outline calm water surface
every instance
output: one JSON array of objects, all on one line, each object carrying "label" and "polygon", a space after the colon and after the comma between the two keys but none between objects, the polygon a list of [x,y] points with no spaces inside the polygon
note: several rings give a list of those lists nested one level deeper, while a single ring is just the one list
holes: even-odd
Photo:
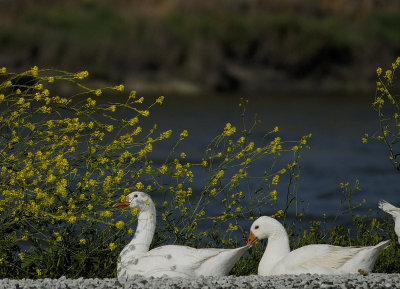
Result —
[{"label": "calm water surface", "polygon": [[[271,94],[259,96],[240,95],[249,99],[248,114],[250,118],[257,114],[262,121],[261,129],[255,131],[254,138],[262,138],[265,132],[279,126],[281,139],[294,140],[312,132],[311,150],[303,152],[301,175],[298,187],[298,197],[305,202],[300,206],[311,216],[321,217],[324,212],[330,218],[337,213],[342,196],[339,187],[339,182],[349,182],[353,184],[358,178],[362,190],[353,195],[354,204],[366,199],[365,204],[355,212],[363,215],[371,208],[374,214],[378,211],[377,204],[381,198],[400,206],[400,195],[398,191],[400,183],[400,176],[391,166],[383,144],[375,142],[364,144],[360,140],[366,132],[371,134],[377,130],[378,122],[370,103],[374,95],[341,96],[325,95],[294,95],[278,96]],[[175,132],[188,129],[190,136],[181,148],[192,158],[200,159],[207,145],[213,137],[220,133],[227,122],[239,125],[240,119],[238,105],[240,96],[225,96],[191,97],[167,96],[165,104],[159,109],[153,110],[153,119],[162,128],[173,128]],[[274,213],[266,208],[266,214]],[[265,170],[261,165],[259,170]]]}]

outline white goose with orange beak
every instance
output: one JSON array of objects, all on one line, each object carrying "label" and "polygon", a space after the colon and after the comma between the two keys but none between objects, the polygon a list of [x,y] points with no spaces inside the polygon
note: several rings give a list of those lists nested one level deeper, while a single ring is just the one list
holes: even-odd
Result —
[{"label": "white goose with orange beak", "polygon": [[126,198],[126,202],[113,204],[115,208],[120,208],[129,207],[138,209],[138,224],[137,229],[133,238],[127,246],[121,251],[117,269],[117,274],[118,280],[123,281],[136,275],[142,275],[148,277],[159,277],[164,276],[171,277],[194,278],[201,276],[223,276],[228,275],[230,271],[241,256],[251,246],[245,246],[234,249],[222,249],[210,248],[198,249],[186,246],[172,245],[166,245],[149,250],[156,227],[156,210],[154,204],[149,195],[142,192],[132,192]]},{"label": "white goose with orange beak", "polygon": [[258,267],[258,275],[303,274],[303,273],[318,274],[334,274],[336,275],[372,271],[376,260],[380,252],[387,247],[388,241],[383,241],[374,246],[360,247],[343,247],[324,244],[316,244],[304,246],[290,252],[289,239],[285,229],[279,221],[267,216],[262,216],[253,223],[250,230],[250,234],[247,245],[253,245],[257,240],[268,239],[268,243]]}]

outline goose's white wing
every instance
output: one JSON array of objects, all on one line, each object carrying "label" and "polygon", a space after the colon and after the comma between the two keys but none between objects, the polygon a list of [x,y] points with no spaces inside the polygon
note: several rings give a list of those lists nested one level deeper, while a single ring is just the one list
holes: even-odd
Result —
[{"label": "goose's white wing", "polygon": [[207,276],[224,276],[228,274],[236,262],[250,246],[246,246],[234,249],[217,249],[213,248],[197,249],[185,246],[165,245],[151,250],[143,255],[135,257],[130,260],[123,260],[121,264],[126,272],[127,278],[136,274],[148,276],[159,277],[166,275],[170,277],[185,277],[194,278],[202,275]]},{"label": "goose's white wing", "polygon": [[394,230],[398,237],[398,241],[400,244],[400,208],[396,207],[393,205],[387,202],[388,201],[381,200],[379,203],[379,208],[388,213],[392,215],[394,219],[395,225],[395,226]]},{"label": "goose's white wing", "polygon": [[342,274],[343,272],[350,273],[357,273],[359,269],[371,271],[376,259],[378,255],[386,246],[389,241],[384,241],[375,246],[363,247],[346,247],[334,246],[322,244],[310,245],[302,247],[291,252],[280,261],[274,270],[274,274],[299,274],[303,273],[320,274]]},{"label": "goose's white wing", "polygon": [[384,200],[381,200],[379,203],[379,208],[388,213],[392,215],[392,216],[396,216],[400,214],[400,208],[396,207],[393,205]]}]

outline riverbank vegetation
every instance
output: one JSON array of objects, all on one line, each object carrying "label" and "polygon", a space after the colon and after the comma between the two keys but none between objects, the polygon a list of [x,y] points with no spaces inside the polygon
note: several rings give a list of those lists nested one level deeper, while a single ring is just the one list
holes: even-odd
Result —
[{"label": "riverbank vegetation", "polygon": [[[123,246],[134,235],[136,210],[114,211],[111,206],[130,192],[136,190],[149,192],[157,203],[159,221],[153,246],[175,243],[194,246],[233,247],[241,245],[249,225],[247,221],[271,209],[281,194],[276,189],[279,183],[285,182],[288,200],[287,210],[295,195],[294,191],[299,175],[300,152],[308,147],[309,134],[298,140],[285,140],[279,137],[279,127],[273,127],[266,131],[263,139],[253,140],[252,131],[259,121],[246,119],[246,100],[238,103],[244,120],[239,126],[227,123],[205,149],[203,158],[197,162],[190,161],[190,152],[181,151],[179,145],[188,135],[189,131],[174,132],[170,130],[159,131],[156,123],[152,123],[152,107],[163,104],[164,96],[150,99],[137,95],[135,91],[126,92],[123,84],[110,87],[94,88],[87,86],[88,71],[72,73],[35,67],[18,74],[1,67],[0,101],[1,111],[0,121],[1,187],[0,210],[0,273],[2,277],[14,278],[73,277],[106,277],[115,276],[117,257]],[[170,147],[163,159],[153,159],[153,152],[163,143]],[[254,163],[265,163],[263,172],[253,171]],[[193,191],[193,181],[200,182],[202,190]],[[70,95],[58,94],[57,90],[74,92]],[[276,217],[282,217],[286,211],[276,210]],[[194,172],[200,169],[203,173],[203,180]],[[280,161],[284,156],[286,163]]]},{"label": "riverbank vegetation", "polygon": [[377,1],[308,1],[186,1],[95,1],[89,0],[59,1],[40,0],[35,2],[23,0],[5,0],[0,15],[0,52],[2,65],[19,72],[35,65],[42,67],[62,67],[70,71],[89,70],[93,78],[107,83],[124,82],[127,86],[141,91],[148,90],[157,91],[158,87],[189,93],[197,93],[202,90],[221,91],[243,90],[248,92],[284,89],[301,90],[348,90],[373,89],[374,69],[381,64],[388,64],[400,51],[400,4],[395,0]]},{"label": "riverbank vegetation", "polygon": [[[342,192],[341,209],[338,214],[349,214],[354,222],[350,228],[339,224],[329,227],[324,216],[319,220],[312,220],[308,228],[300,231],[296,225],[305,215],[298,207],[297,184],[300,178],[301,151],[308,148],[310,133],[296,140],[285,140],[279,136],[279,127],[266,128],[264,138],[256,139],[252,134],[255,126],[260,125],[257,119],[253,120],[246,115],[246,100],[242,99],[238,106],[243,119],[241,124],[226,123],[205,149],[202,160],[191,160],[190,151],[181,151],[180,146],[190,132],[167,130],[160,131],[152,119],[152,109],[165,101],[164,97],[145,98],[132,91],[126,91],[123,84],[106,87],[91,87],[87,70],[76,73],[34,67],[22,73],[14,73],[5,67],[1,68],[0,97],[0,190],[0,274],[1,278],[115,277],[117,257],[122,248],[135,232],[135,210],[112,210],[111,205],[133,190],[148,192],[157,203],[158,225],[152,246],[175,243],[199,247],[238,247],[246,242],[249,226],[253,219],[264,214],[272,215],[284,223],[289,233],[292,248],[314,243],[327,243],[344,246],[371,245],[390,237],[392,245],[381,254],[375,268],[376,272],[400,272],[400,247],[395,236],[392,219],[384,214],[359,216],[356,209],[363,204],[353,204],[351,197],[361,184],[338,183]],[[390,159],[397,170],[397,147],[399,108],[394,76],[399,63],[398,58],[388,70],[379,69],[375,102],[382,130],[372,137],[365,135],[362,142],[383,141],[390,154]],[[258,244],[236,264],[232,273],[238,275],[254,274],[266,244]],[[168,154],[161,158],[154,158],[154,151],[161,146],[168,146]],[[287,217],[295,205],[296,220],[288,221]],[[285,208],[277,207],[277,199],[285,199]],[[263,163],[264,171],[253,170],[254,166]],[[201,185],[201,190],[193,190],[194,181]]]}]

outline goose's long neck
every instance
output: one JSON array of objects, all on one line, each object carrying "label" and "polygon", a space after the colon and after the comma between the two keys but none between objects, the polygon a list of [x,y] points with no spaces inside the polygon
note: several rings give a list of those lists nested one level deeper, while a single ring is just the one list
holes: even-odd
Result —
[{"label": "goose's long neck", "polygon": [[145,209],[141,210],[138,215],[138,225],[134,236],[130,243],[125,247],[121,253],[121,256],[127,251],[132,253],[136,255],[137,254],[145,253],[148,251],[152,241],[156,226],[156,212],[154,204],[150,199],[149,202]]},{"label": "goose's long neck", "polygon": [[289,239],[287,233],[285,229],[281,224],[277,224],[273,231],[270,235],[268,239],[268,243],[265,251],[261,260],[259,264],[258,271],[260,275],[269,275],[272,270],[280,260],[290,253]]}]

